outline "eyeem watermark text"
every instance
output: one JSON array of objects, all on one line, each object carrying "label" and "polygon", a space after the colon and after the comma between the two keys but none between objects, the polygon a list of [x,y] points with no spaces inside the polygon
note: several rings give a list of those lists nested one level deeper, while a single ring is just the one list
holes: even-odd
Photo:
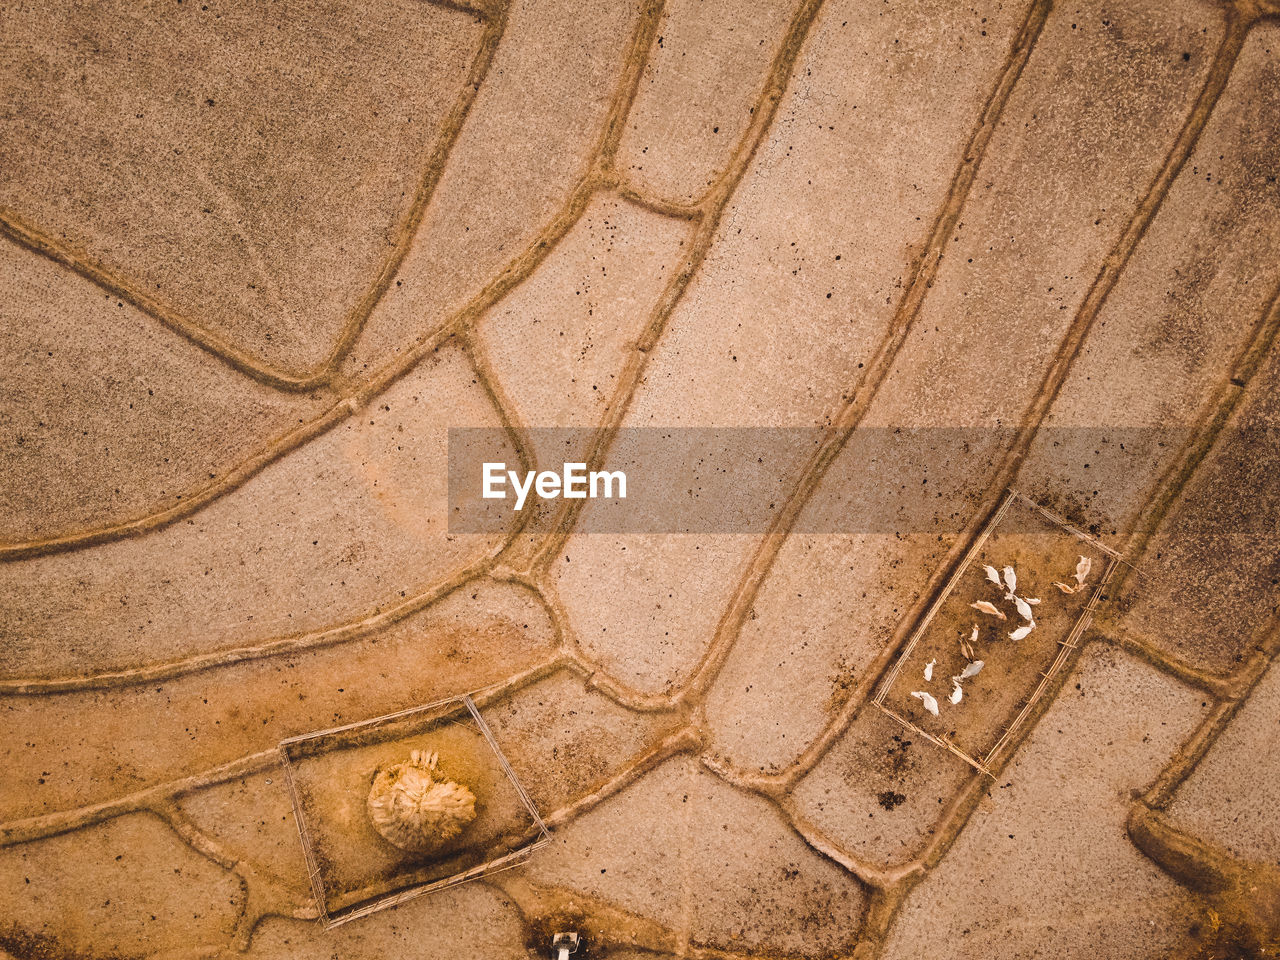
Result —
[{"label": "eyeem watermark text", "polygon": [[523,477],[515,470],[508,470],[505,462],[484,462],[483,467],[483,499],[507,499],[510,491],[515,494],[514,510],[521,511],[531,490],[541,499],[625,499],[627,495],[627,479],[624,471],[588,471],[586,462],[565,462],[560,473],[552,471],[526,471]]}]

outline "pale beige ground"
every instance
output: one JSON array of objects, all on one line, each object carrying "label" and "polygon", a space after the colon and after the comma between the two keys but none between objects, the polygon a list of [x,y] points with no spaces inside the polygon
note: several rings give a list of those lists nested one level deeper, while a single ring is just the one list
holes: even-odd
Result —
[{"label": "pale beige ground", "polygon": [[[591,958],[1273,956],[1280,950],[1280,750],[1276,749],[1280,584],[1280,11],[1271,1],[831,0],[453,0],[268,8],[168,2],[0,6],[0,873],[0,958],[515,958],[546,955],[551,931],[583,931]],[[554,834],[527,865],[326,931],[320,924],[276,747],[281,740],[478,690],[484,715]],[[1095,617],[988,776],[877,710],[871,694],[1009,485],[1017,487],[1125,555]],[[449,426],[498,426],[515,453],[548,459],[526,427],[723,426],[825,428],[821,457],[781,464],[773,534],[450,533],[444,480]],[[869,463],[857,426],[1002,427],[946,463]],[[809,533],[855,502],[927,504],[925,526],[879,533]],[[1177,441],[1054,443],[1061,427],[1181,427]]]}]

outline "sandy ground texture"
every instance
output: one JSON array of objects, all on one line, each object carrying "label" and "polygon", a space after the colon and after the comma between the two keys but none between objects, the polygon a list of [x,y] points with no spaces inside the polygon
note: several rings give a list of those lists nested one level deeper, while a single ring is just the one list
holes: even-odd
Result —
[{"label": "sandy ground texture", "polygon": [[[1280,465],[1280,7],[1272,0],[395,0],[316,5],[54,0],[0,6],[0,957],[13,960],[545,958],[556,931],[581,932],[583,958],[1215,958],[1280,956]],[[583,459],[607,468],[617,431],[633,427],[798,427],[820,439],[780,462],[764,533],[576,533],[596,505],[559,500],[557,523],[460,535],[449,528],[448,428],[501,430],[512,463],[560,457],[532,427],[579,427]],[[319,739],[300,765],[320,861],[307,862],[279,742],[469,693],[552,835],[524,864],[326,930],[321,914],[469,864],[533,836],[485,737],[384,724]],[[373,829],[363,790],[413,746],[476,789],[477,824],[431,853],[407,852]],[[975,439],[945,456],[868,456],[861,429],[965,427]],[[822,532],[832,518],[865,503],[913,513],[903,528]],[[1045,528],[1008,528],[1010,488]],[[1032,590],[1039,633],[1008,639]],[[319,898],[308,866],[331,880]]]}]

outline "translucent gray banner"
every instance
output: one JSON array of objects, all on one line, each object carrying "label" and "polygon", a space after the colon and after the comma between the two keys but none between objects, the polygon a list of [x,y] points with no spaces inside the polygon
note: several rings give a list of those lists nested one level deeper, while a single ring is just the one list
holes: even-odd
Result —
[{"label": "translucent gray banner", "polygon": [[[790,529],[799,533],[958,533],[990,497],[1002,463],[1018,445],[1016,428],[865,427],[857,429],[835,453],[830,431],[820,428],[640,428],[618,431],[594,477],[586,465],[597,432],[586,429],[538,428],[526,431],[524,450],[535,462],[523,462],[509,432],[487,428],[452,428],[449,432],[449,528],[451,533],[492,533],[508,529],[519,519],[531,533],[571,528],[578,533],[713,533],[758,534],[768,531],[817,458],[825,453],[828,468]],[[1190,427],[1053,427],[1036,432],[1015,482],[1022,490],[1097,533],[1110,522],[1108,504],[1142,498],[1195,435]],[[1190,532],[1276,536],[1280,531],[1280,498],[1260,492],[1249,509],[1192,511]],[[1280,472],[1280,434],[1272,427],[1224,432],[1215,443],[1217,469],[1239,460],[1241,478],[1258,476],[1259,465],[1269,462]]]}]

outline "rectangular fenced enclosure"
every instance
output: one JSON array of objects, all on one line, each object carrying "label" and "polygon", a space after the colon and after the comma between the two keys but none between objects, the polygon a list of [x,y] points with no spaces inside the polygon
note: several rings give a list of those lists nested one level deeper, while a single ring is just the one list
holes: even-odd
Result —
[{"label": "rectangular fenced enclosure", "polygon": [[[463,696],[344,726],[287,739],[279,747],[313,890],[323,922],[333,927],[400,902],[518,864],[550,838],[546,825],[516,777],[471,696]],[[411,767],[429,774],[418,778],[417,787],[435,783],[446,790],[439,795],[448,801],[470,794],[467,822],[455,817],[456,834],[440,836],[425,849],[409,843],[373,817],[372,793]],[[392,817],[401,811],[388,804],[376,808]]]},{"label": "rectangular fenced enclosure", "polygon": [[894,719],[991,776],[991,766],[1074,650],[1121,558],[1118,553],[1067,523],[1064,519],[1019,492],[1010,490],[985,528],[980,533],[878,687],[872,702]]}]

